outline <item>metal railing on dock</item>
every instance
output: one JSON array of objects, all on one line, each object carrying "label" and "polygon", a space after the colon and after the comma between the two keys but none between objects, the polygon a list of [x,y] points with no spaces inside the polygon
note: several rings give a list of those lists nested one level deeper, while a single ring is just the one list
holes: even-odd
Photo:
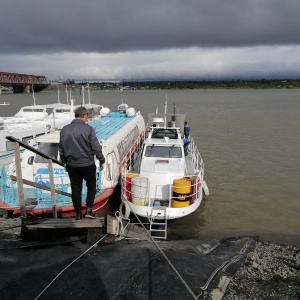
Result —
[{"label": "metal railing on dock", "polygon": [[[22,217],[26,217],[26,213],[25,200],[24,194],[23,183],[29,185],[36,187],[40,189],[50,191],[51,193],[52,208],[53,214],[53,218],[57,218],[57,208],[55,194],[62,194],[62,193],[66,196],[71,196],[71,194],[60,191],[55,189],[54,183],[53,168],[53,163],[63,166],[63,164],[59,161],[39,151],[33,147],[28,145],[17,139],[11,136],[6,137],[6,139],[13,142],[14,146],[15,164],[16,172],[16,176],[11,176],[11,179],[17,182],[18,189],[18,193],[20,208],[20,213]],[[50,187],[45,186],[26,180],[22,179],[21,157],[20,152],[20,146],[33,152],[46,159],[48,165],[49,171]]]}]

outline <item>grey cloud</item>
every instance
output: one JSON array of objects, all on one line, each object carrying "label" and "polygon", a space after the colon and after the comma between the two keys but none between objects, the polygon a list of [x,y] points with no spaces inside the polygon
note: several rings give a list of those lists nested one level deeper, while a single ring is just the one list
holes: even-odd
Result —
[{"label": "grey cloud", "polygon": [[139,0],[91,0],[87,1],[69,0],[57,0],[47,1],[33,0],[19,1],[3,0],[1,4],[0,19],[0,53],[29,53],[88,52],[111,53],[142,50],[157,50],[176,49],[195,47],[232,47],[270,45],[296,45],[300,43],[300,17],[300,2],[296,0],[251,0],[247,1],[235,0],[222,1],[218,0],[201,1],[197,0],[155,0],[151,1]]}]

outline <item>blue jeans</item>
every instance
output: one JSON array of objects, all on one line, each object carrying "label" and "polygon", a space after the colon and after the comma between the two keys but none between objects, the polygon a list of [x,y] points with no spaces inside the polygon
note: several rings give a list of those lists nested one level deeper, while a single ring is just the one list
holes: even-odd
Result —
[{"label": "blue jeans", "polygon": [[188,154],[188,147],[190,143],[190,140],[189,140],[185,138],[183,139],[184,147],[184,152],[186,157]]}]

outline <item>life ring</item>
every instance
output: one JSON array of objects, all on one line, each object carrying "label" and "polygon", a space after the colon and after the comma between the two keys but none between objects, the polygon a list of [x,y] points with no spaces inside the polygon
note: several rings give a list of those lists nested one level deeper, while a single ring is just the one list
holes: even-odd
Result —
[{"label": "life ring", "polygon": [[130,214],[130,209],[129,205],[125,202],[122,201],[120,205],[119,210],[120,214],[123,218],[128,219]]}]

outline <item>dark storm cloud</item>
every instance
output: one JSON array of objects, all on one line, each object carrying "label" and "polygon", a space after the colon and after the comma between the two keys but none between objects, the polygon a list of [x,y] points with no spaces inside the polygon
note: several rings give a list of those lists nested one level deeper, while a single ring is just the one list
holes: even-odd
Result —
[{"label": "dark storm cloud", "polygon": [[150,1],[140,0],[90,0],[86,1],[70,0],[53,0],[49,1],[33,0],[20,1],[2,0],[0,14],[0,53],[4,54],[21,53],[94,52],[108,53],[144,50],[163,50],[175,48],[206,47],[231,47],[281,45],[296,45],[300,43],[300,0],[247,0],[205,0],[154,0]]}]

